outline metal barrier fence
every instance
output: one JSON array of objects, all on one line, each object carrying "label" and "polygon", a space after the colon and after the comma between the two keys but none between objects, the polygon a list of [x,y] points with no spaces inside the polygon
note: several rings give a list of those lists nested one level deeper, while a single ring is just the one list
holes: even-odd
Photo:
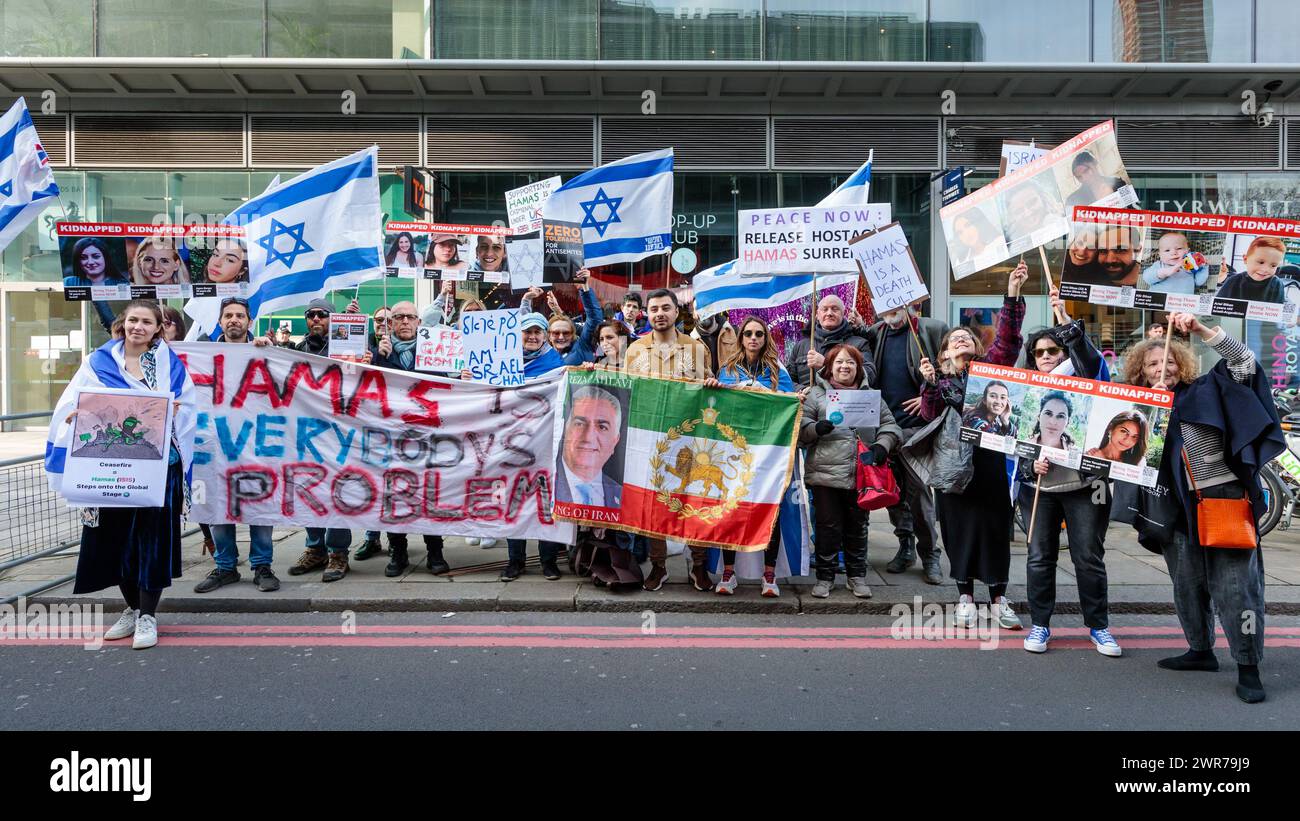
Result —
[{"label": "metal barrier fence", "polygon": [[79,544],[81,533],[80,517],[60,496],[49,489],[44,467],[44,456],[37,455],[0,462],[0,570]]}]

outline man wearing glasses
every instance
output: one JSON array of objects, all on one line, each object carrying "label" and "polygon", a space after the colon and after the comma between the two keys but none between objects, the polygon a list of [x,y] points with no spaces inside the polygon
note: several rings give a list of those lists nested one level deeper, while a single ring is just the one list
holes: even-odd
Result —
[{"label": "man wearing glasses", "polygon": [[[420,320],[415,303],[404,301],[393,304],[390,316],[392,334],[379,334],[378,342],[372,357],[372,363],[380,367],[411,372],[415,371],[417,335]],[[388,538],[391,557],[384,574],[389,577],[399,577],[409,565],[408,552],[408,538],[406,534],[388,532]],[[424,534],[423,538],[427,551],[426,566],[432,574],[439,575],[449,572],[450,568],[443,555],[443,536],[435,534]],[[377,552],[378,539],[376,533],[373,543],[368,537],[365,558]],[[363,558],[359,550],[357,559]]]},{"label": "man wearing glasses", "polygon": [[[193,588],[196,593],[206,593],[239,581],[241,577],[236,568],[238,556],[234,523],[213,523],[209,527],[214,545],[215,568]],[[251,320],[248,302],[241,297],[227,297],[221,301],[219,320],[222,333],[215,341],[222,342],[252,344],[264,348],[272,343],[265,337],[255,337],[251,332]],[[280,588],[280,582],[270,567],[273,559],[272,525],[249,525],[250,543],[249,562],[254,574],[253,581],[260,592],[272,592]]]},{"label": "man wearing glasses", "polygon": [[[289,570],[290,575],[302,575],[324,566],[322,582],[330,582],[342,579],[349,570],[348,553],[351,542],[351,530],[341,528],[319,528],[307,527],[306,532],[306,548],[295,564]],[[305,316],[308,332],[300,342],[292,347],[297,350],[320,356],[328,356],[329,315],[336,309],[328,300],[318,298],[310,302],[305,312]],[[354,298],[346,309],[347,313],[359,313],[359,304]],[[369,363],[371,356],[368,352],[364,360]]]}]

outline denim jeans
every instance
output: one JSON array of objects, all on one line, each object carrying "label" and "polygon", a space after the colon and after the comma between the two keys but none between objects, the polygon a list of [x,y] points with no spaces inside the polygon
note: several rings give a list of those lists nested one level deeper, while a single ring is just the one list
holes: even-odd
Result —
[{"label": "denim jeans", "polygon": [[[527,540],[519,539],[507,539],[508,555],[508,562],[522,566],[526,560],[526,550]],[[538,541],[538,551],[540,559],[543,563],[555,561],[560,550],[564,548],[563,544],[547,541]]]},{"label": "denim jeans", "polygon": [[[1026,589],[1032,625],[1048,627],[1056,605],[1056,578],[1062,522],[1066,525],[1069,553],[1074,566],[1081,611],[1086,625],[1095,630],[1108,628],[1108,581],[1104,562],[1105,536],[1109,521],[1111,502],[1108,492],[1103,504],[1095,504],[1093,487],[1063,492],[1040,492],[1027,557]],[[1019,496],[1021,514],[1027,526],[1033,510],[1035,492],[1033,485],[1021,484]]]},{"label": "denim jeans", "polygon": [[[215,548],[215,563],[222,571],[234,571],[238,560],[235,524],[212,524],[210,528]],[[250,540],[249,563],[251,568],[271,565],[273,555],[272,536],[273,530],[272,526],[249,525]]]},{"label": "denim jeans", "polygon": [[306,548],[316,550],[324,548],[333,553],[342,553],[346,556],[349,550],[352,538],[350,530],[337,528],[317,528],[307,527],[306,532]]},{"label": "denim jeans", "polygon": [[1173,582],[1176,611],[1188,645],[1193,650],[1210,650],[1215,642],[1213,607],[1226,634],[1231,655],[1238,664],[1258,665],[1262,657],[1264,646],[1264,574],[1260,549],[1204,548],[1181,533],[1175,533],[1173,541],[1163,545],[1162,551]]}]

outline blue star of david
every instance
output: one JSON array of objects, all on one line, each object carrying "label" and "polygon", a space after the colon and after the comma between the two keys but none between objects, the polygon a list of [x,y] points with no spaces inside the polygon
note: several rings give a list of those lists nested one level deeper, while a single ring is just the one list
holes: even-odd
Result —
[{"label": "blue star of david", "polygon": [[[256,241],[267,251],[266,267],[277,261],[282,262],[286,268],[292,268],[297,256],[315,250],[304,241],[302,235],[306,223],[300,223],[294,226],[287,226],[272,218],[270,232]],[[293,247],[286,251],[279,251],[276,246],[276,239],[281,235],[290,237],[294,243]]]},{"label": "blue star of david", "polygon": [[7,198],[13,195],[13,185],[12,180],[0,184],[0,196]]},{"label": "blue star of david", "polygon": [[[585,228],[590,227],[596,229],[598,236],[602,237],[610,224],[621,222],[617,210],[623,201],[622,197],[611,198],[604,192],[603,188],[598,188],[597,194],[592,200],[579,203],[584,212],[584,217],[580,227]],[[604,221],[600,221],[595,217],[594,209],[603,204],[608,210],[608,216]]]}]

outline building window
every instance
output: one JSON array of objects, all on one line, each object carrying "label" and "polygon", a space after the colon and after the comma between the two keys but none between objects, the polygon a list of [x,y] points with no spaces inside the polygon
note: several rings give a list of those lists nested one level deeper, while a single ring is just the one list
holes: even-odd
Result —
[{"label": "building window", "polygon": [[1085,62],[1089,61],[1088,22],[1088,7],[1073,0],[1041,0],[1030,8],[1010,5],[1000,0],[930,0],[927,60],[935,62],[960,61],[987,62]]},{"label": "building window", "polygon": [[1255,34],[1256,40],[1256,49],[1255,60],[1260,63],[1294,63],[1296,59],[1295,33],[1300,24],[1300,6],[1292,0],[1256,0]]},{"label": "building window", "polygon": [[868,4],[849,0],[824,0],[815,4],[800,0],[768,0],[766,26],[767,59],[805,61],[924,61],[926,13],[926,0],[872,0]]},{"label": "building window", "polygon": [[1093,13],[1094,58],[1096,62],[1243,63],[1252,60],[1252,0],[1094,0]]},{"label": "building window", "polygon": [[267,0],[269,57],[401,59],[423,57],[426,26],[422,3],[417,0]]},{"label": "building window", "polygon": [[93,55],[92,26],[94,0],[30,0],[30,2],[0,2],[0,57],[80,57]]},{"label": "building window", "polygon": [[489,3],[478,0],[434,0],[433,38],[436,44],[435,56],[442,59],[597,59],[596,0],[495,0]]},{"label": "building window", "polygon": [[98,27],[98,55],[108,57],[263,57],[263,0],[169,0],[165,2],[142,2],[138,0],[99,0]]},{"label": "building window", "polygon": [[609,60],[762,60],[762,0],[714,0],[698,3],[681,3],[676,0],[601,0],[600,23],[601,58]]}]

